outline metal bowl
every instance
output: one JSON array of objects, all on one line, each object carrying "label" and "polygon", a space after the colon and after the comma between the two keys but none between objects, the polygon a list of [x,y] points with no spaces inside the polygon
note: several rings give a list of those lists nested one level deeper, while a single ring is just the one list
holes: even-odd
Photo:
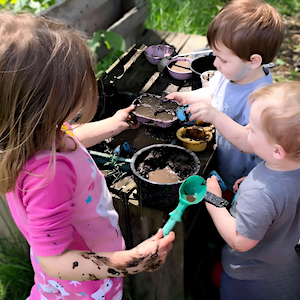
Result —
[{"label": "metal bowl", "polygon": [[157,44],[159,45],[153,45],[146,48],[144,52],[147,60],[152,64],[155,65],[157,65],[161,59],[165,57],[170,56],[174,53],[174,48],[170,46],[161,44]]},{"label": "metal bowl", "polygon": [[169,74],[174,78],[178,80],[184,80],[189,79],[192,75],[192,71],[188,68],[176,67],[178,68],[174,69],[174,63],[179,62],[187,62],[186,65],[189,66],[191,61],[191,59],[190,58],[186,58],[178,57],[179,58],[172,59],[168,62],[167,67]]}]

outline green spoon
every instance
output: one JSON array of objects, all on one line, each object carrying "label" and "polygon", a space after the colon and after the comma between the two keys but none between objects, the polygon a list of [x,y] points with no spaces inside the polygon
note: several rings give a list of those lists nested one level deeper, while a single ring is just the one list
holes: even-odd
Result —
[{"label": "green spoon", "polygon": [[163,230],[163,236],[166,236],[173,228],[177,222],[181,222],[181,217],[185,209],[190,205],[197,204],[203,199],[206,194],[207,190],[206,181],[201,177],[197,175],[192,175],[185,180],[180,186],[179,191],[179,203],[175,210],[170,213],[170,217],[166,224],[164,225]]}]

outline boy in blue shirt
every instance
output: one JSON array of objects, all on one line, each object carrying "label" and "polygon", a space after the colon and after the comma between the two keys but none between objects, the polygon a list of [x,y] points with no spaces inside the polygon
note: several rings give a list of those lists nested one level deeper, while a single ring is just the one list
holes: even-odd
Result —
[{"label": "boy in blue shirt", "polygon": [[[188,92],[177,92],[169,94],[167,98],[175,100],[179,104],[183,105],[190,104],[186,113],[192,113],[190,120],[201,120],[198,112],[203,102],[207,103],[222,112],[241,125],[246,125],[249,121],[249,108],[247,104],[248,96],[258,87],[272,83],[272,77],[269,70],[262,66],[271,62],[277,53],[284,37],[284,23],[279,13],[271,6],[258,0],[234,0],[226,4],[213,20],[209,26],[207,33],[208,42],[216,57],[213,65],[220,71],[211,79],[208,87]],[[256,166],[259,161],[254,154],[247,154],[232,146],[218,130],[216,134],[217,150],[217,171],[230,191],[235,181],[239,178],[247,175],[252,168]]]}]

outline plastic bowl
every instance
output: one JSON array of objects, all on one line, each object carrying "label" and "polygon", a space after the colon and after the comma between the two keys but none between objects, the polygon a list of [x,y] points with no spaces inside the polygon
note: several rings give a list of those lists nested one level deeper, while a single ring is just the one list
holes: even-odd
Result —
[{"label": "plastic bowl", "polygon": [[213,130],[210,131],[200,127],[194,126],[190,127],[182,127],[177,130],[176,134],[177,138],[181,141],[183,146],[189,150],[196,152],[204,151],[207,147],[207,143],[211,141],[213,137]]},{"label": "plastic bowl", "polygon": [[170,46],[161,44],[157,44],[159,45],[153,45],[146,48],[144,52],[147,60],[152,64],[155,65],[157,65],[161,59],[167,56],[171,56],[174,52],[174,48]]},{"label": "plastic bowl", "polygon": [[[179,58],[172,59],[168,62],[167,67],[169,74],[174,78],[178,80],[184,80],[188,79],[192,76],[192,72],[189,68],[189,67],[191,60],[190,58],[185,58],[177,57]],[[175,62],[180,62],[176,65],[179,65],[179,67],[177,67],[173,65],[177,63]],[[184,66],[184,68],[182,67],[180,67],[180,66]]]}]

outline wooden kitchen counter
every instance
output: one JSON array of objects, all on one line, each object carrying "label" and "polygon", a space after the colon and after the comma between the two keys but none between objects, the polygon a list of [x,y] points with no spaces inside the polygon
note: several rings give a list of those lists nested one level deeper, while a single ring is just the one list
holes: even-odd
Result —
[{"label": "wooden kitchen counter", "polygon": [[[190,292],[190,287],[196,285],[200,290],[202,285],[206,285],[206,278],[201,282],[197,282],[199,269],[207,250],[207,245],[210,235],[210,217],[209,219],[203,202],[198,205],[191,206],[185,211],[182,222],[176,224],[174,230],[176,237],[173,248],[164,265],[160,270],[150,273],[144,272],[125,278],[124,299],[135,299],[152,300],[173,299],[183,300]],[[148,62],[143,52],[147,46],[155,44],[167,44],[173,46],[178,54],[193,52],[206,47],[207,42],[206,37],[153,30],[148,30],[139,42],[131,47],[124,55],[111,66],[103,77],[104,88],[111,88],[112,94],[119,93],[121,97],[125,94],[121,107],[127,107],[135,96],[145,92],[160,95],[165,92],[182,91],[191,90],[191,80],[181,81],[173,79],[165,68],[164,72],[159,73],[157,67]],[[120,224],[127,246],[133,247],[157,232],[158,228],[162,227],[169,218],[168,212],[155,209],[144,206],[139,198],[135,183],[131,177],[122,182],[117,183],[109,187],[113,195],[115,207],[120,216]],[[137,150],[148,145],[163,142],[154,138],[146,137],[147,127],[142,125],[139,129],[122,133],[113,139],[116,145],[120,145],[125,141],[130,141]],[[212,141],[205,151],[197,153],[201,163],[199,175],[204,176],[213,168],[214,160],[214,144]],[[113,98],[106,97],[105,107],[106,113],[101,117],[106,117],[112,114],[121,105]],[[199,291],[199,299],[208,299],[205,291]],[[210,299],[215,299],[209,290]],[[207,228],[199,232],[205,225]],[[195,256],[192,261],[191,256]]]}]

